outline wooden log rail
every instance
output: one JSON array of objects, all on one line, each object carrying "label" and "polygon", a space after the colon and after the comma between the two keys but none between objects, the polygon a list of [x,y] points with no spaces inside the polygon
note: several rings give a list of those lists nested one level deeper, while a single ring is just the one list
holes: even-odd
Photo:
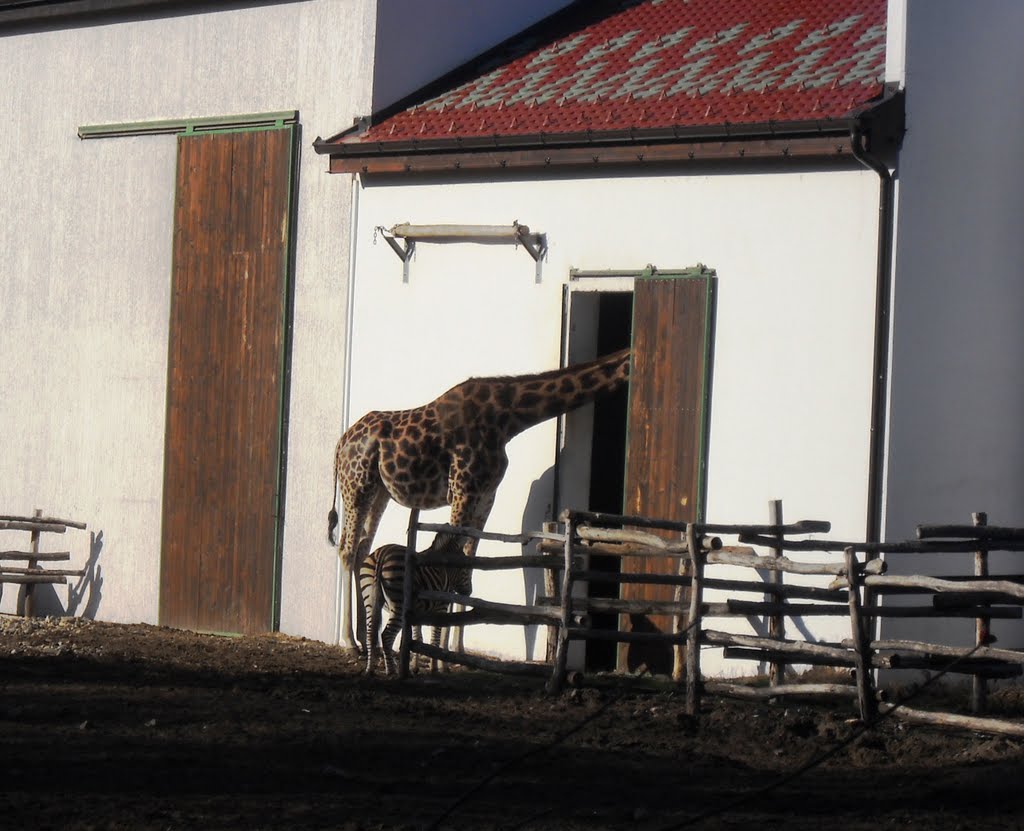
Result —
[{"label": "wooden log rail", "polygon": [[[855,552],[874,555],[883,554],[897,554],[970,553],[975,550],[977,544],[975,540],[957,540],[931,539],[919,541],[887,542],[862,542],[819,539],[803,540],[785,539],[782,546],[787,551],[804,552],[842,553],[847,548],[853,548]],[[770,547],[779,545],[778,540],[764,534],[742,533],[738,535],[740,543],[756,546]],[[1024,540],[1007,540],[998,546],[999,551],[1024,551]]]},{"label": "wooden log rail", "polygon": [[1024,601],[1024,586],[1010,581],[994,579],[979,579],[956,581],[918,575],[897,576],[873,575],[865,578],[865,585],[879,588],[892,587],[904,587],[924,589],[930,592],[972,592],[982,594],[993,594],[1014,598],[1018,602]]},{"label": "wooden log rail", "polygon": [[988,525],[987,521],[969,525],[918,525],[916,531],[917,538],[921,540],[928,540],[940,538],[947,538],[967,540],[973,543],[980,541],[995,541],[1002,542],[1009,541],[1024,542],[1024,528],[994,526]]},{"label": "wooden log rail", "polygon": [[[785,525],[759,524],[732,524],[692,523],[695,535],[700,536],[710,534],[757,534],[764,533],[785,535],[815,533],[828,533],[831,529],[831,523],[827,521],[804,520]],[[576,523],[585,523],[591,526],[626,526],[675,531],[685,534],[690,523],[630,515],[625,515],[573,510],[565,513]]]},{"label": "wooden log rail", "polygon": [[780,684],[763,687],[755,687],[738,683],[707,681],[704,685],[705,691],[722,696],[750,700],[768,700],[778,698],[804,698],[833,697],[857,699],[857,690],[855,686],[835,683],[803,684]]},{"label": "wooden log rail", "polygon": [[503,603],[452,593],[429,591],[423,591],[418,594],[419,598],[430,601],[445,601],[451,604],[471,607],[470,611],[452,613],[414,614],[414,622],[427,625],[460,625],[464,623],[489,623],[530,625],[535,624],[546,624],[553,620],[560,620],[562,615],[561,608],[546,606],[529,606]]},{"label": "wooden log rail", "polygon": [[419,641],[412,641],[408,650],[414,653],[419,654],[448,663],[458,663],[472,668],[495,672],[543,678],[550,676],[552,667],[547,663],[501,660],[494,659],[466,652],[456,652]]},{"label": "wooden log rail", "polygon": [[[606,542],[595,540],[582,540],[572,544],[572,554],[581,556],[597,554],[618,557],[662,557],[688,559],[688,553],[675,545],[661,548],[634,541]],[[721,540],[716,538],[705,539],[706,548],[720,546],[725,550],[753,554],[754,550],[747,546],[727,548],[721,545]],[[563,552],[563,543],[550,540],[541,540],[538,545],[541,552]]]},{"label": "wooden log rail", "polygon": [[[785,572],[794,574],[845,577],[847,567],[843,562],[829,563],[805,563],[792,560],[783,556],[765,556],[725,550],[708,552],[707,558],[708,564],[718,564],[743,566],[760,570]],[[878,575],[884,573],[887,567],[883,560],[872,560],[860,565],[864,573]],[[830,588],[841,588],[846,587],[836,581]]]},{"label": "wooden log rail", "polygon": [[0,583],[14,584],[22,586],[19,605],[22,616],[31,617],[35,612],[34,586],[41,584],[67,584],[69,577],[82,577],[85,569],[71,569],[49,568],[43,564],[70,561],[71,551],[40,551],[41,535],[45,533],[63,534],[70,528],[84,530],[88,526],[84,523],[45,516],[37,509],[32,517],[0,515],[0,531],[29,532],[29,550],[13,549],[0,550]]},{"label": "wooden log rail", "polygon": [[421,565],[438,565],[448,567],[467,568],[475,570],[490,571],[524,568],[560,568],[564,562],[563,557],[546,554],[506,556],[500,557],[478,555],[472,558],[453,552],[430,552],[418,555],[417,560]]},{"label": "wooden log rail", "polygon": [[893,716],[909,722],[967,731],[1019,737],[1024,739],[1024,724],[998,719],[921,710],[901,705],[880,702],[878,706],[880,713],[887,714],[891,711]]},{"label": "wooden log rail", "polygon": [[537,531],[520,534],[509,534],[483,531],[475,528],[463,526],[453,526],[441,523],[417,523],[418,530],[429,532],[441,532],[483,540],[488,540],[525,545],[536,540],[551,540],[560,541],[564,540],[564,535],[555,532]]},{"label": "wooden log rail", "polygon": [[[832,590],[820,587],[792,584],[778,584],[740,580],[708,578],[704,582],[704,588],[735,592],[757,594],[770,594],[776,597],[806,599],[847,604],[847,592],[843,590]],[[693,581],[689,575],[665,575],[637,573],[594,571],[581,569],[575,574],[579,582],[635,583],[689,587]],[[551,595],[538,597],[537,602],[549,605],[558,602],[557,598]]]}]

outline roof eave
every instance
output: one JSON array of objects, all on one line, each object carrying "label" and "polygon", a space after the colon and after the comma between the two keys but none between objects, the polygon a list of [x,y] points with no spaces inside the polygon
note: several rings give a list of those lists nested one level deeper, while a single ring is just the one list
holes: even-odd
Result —
[{"label": "roof eave", "polygon": [[874,133],[889,146],[898,147],[903,135],[903,92],[888,86],[883,97],[838,118],[765,122],[616,130],[590,130],[567,133],[541,133],[364,142],[317,139],[313,144],[317,153],[329,156],[331,172],[411,172],[415,170],[466,169],[588,163],[601,161],[618,162],[692,160],[696,158],[764,158],[782,156],[833,156],[849,149],[846,140],[856,128]]},{"label": "roof eave", "polygon": [[791,138],[848,134],[856,119],[848,118],[801,121],[772,121],[761,123],[725,123],[710,125],[649,128],[631,128],[615,130],[586,130],[560,133],[494,134],[482,136],[457,136],[450,138],[406,139],[393,141],[351,142],[317,139],[314,143],[315,152],[335,157],[368,158],[391,155],[445,152],[471,152],[483,150],[520,150],[529,148],[548,149],[567,147],[588,147],[639,144]]}]

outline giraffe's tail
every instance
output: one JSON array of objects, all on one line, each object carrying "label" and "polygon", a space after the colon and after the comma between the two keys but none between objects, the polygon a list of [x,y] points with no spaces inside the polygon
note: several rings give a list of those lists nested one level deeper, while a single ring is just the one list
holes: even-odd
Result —
[{"label": "giraffe's tail", "polygon": [[335,546],[338,544],[335,532],[338,524],[339,518],[337,507],[338,483],[338,458],[336,451],[335,455],[332,482],[332,507],[329,512],[328,517],[328,527],[327,538],[330,545]]},{"label": "giraffe's tail", "polygon": [[335,547],[338,543],[335,533],[336,528],[338,524],[339,518],[336,508],[332,506],[332,508],[329,512],[328,517],[328,528],[327,537],[329,544]]}]

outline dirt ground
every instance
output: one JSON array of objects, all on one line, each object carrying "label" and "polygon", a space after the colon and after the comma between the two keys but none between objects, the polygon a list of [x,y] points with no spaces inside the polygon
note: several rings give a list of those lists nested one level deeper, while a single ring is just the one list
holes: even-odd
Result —
[{"label": "dirt ground", "polygon": [[1024,741],[905,725],[892,718],[843,747],[833,757],[792,779],[792,774],[850,738],[857,728],[849,705],[757,704],[709,697],[698,720],[687,718],[680,692],[591,685],[548,698],[540,683],[467,670],[403,681],[364,678],[355,653],[316,642],[280,636],[225,638],[140,625],[115,625],[68,618],[28,620],[0,616],[0,827],[30,829],[508,829],[820,829],[955,829],[1024,828]]}]

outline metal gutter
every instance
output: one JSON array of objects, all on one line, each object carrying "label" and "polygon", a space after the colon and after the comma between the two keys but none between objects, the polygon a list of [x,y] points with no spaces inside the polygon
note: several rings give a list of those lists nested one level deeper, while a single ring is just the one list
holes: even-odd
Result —
[{"label": "metal gutter", "polygon": [[[892,272],[892,251],[894,220],[894,181],[889,165],[878,156],[874,148],[887,140],[896,148],[903,138],[903,93],[897,93],[889,99],[894,105],[890,110],[897,120],[880,120],[876,124],[858,122],[850,131],[850,145],[853,157],[879,176],[879,194],[876,269],[876,304],[870,425],[868,481],[868,497],[865,538],[867,542],[879,542],[881,537],[888,396]],[[869,140],[873,146],[871,150],[866,147]]]},{"label": "metal gutter", "polygon": [[[352,177],[350,184],[349,221],[348,233],[349,257],[345,302],[345,332],[342,381],[341,422],[336,435],[341,436],[352,423],[352,387],[355,321],[354,297],[358,272],[356,268],[359,224],[360,190],[362,186],[357,177]],[[344,645],[348,633],[343,631],[345,592],[354,591],[353,577],[344,567],[335,545],[336,576],[334,634],[334,644]],[[338,484],[336,478],[332,483],[332,500],[336,498]]]},{"label": "metal gutter", "polygon": [[657,128],[576,131],[569,133],[545,133],[403,140],[382,142],[342,143],[335,137],[331,139],[317,138],[312,145],[318,154],[336,157],[370,158],[414,154],[542,149],[593,147],[709,141],[735,141],[757,139],[789,139],[833,136],[845,138],[859,121],[859,117],[802,121],[774,121],[746,124],[727,123],[710,126],[673,126]]},{"label": "metal gutter", "polygon": [[299,0],[223,0],[217,4],[205,0],[0,0],[0,35],[107,22],[112,19],[126,19],[147,16],[155,17],[198,13],[294,2]]}]

